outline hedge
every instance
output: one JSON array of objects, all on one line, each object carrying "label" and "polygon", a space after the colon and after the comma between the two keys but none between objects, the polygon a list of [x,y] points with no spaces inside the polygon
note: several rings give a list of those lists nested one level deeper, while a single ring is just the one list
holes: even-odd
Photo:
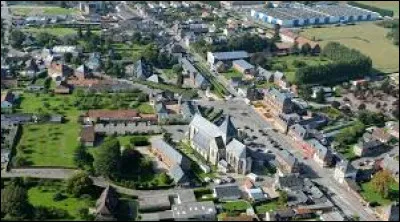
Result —
[{"label": "hedge", "polygon": [[394,15],[394,11],[386,9],[384,9],[369,5],[367,5],[363,3],[353,1],[349,1],[348,4],[353,6],[361,8],[372,11],[379,13],[382,16],[386,16],[393,17]]}]

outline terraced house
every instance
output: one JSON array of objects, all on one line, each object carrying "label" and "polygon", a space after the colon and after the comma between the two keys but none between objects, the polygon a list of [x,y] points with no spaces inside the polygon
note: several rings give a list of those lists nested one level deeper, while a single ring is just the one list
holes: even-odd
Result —
[{"label": "terraced house", "polygon": [[247,147],[238,140],[238,132],[231,120],[231,116],[226,116],[222,124],[218,126],[197,114],[193,119],[189,127],[189,137],[190,145],[202,156],[213,165],[221,165],[220,162],[226,161],[228,165],[226,171],[241,174],[247,174],[251,169],[252,161],[247,152]]}]

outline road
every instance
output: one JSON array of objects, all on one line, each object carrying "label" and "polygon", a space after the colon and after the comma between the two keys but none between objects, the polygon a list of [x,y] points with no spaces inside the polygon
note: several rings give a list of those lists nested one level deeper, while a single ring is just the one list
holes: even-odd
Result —
[{"label": "road", "polygon": [[4,19],[5,19],[5,31],[4,42],[7,46],[9,42],[9,37],[10,29],[12,25],[12,16],[10,12],[9,8],[6,1],[1,1],[1,18]]}]

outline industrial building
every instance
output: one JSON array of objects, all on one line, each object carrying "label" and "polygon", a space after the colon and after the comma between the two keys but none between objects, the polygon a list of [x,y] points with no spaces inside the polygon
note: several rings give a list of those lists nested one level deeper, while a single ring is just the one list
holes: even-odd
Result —
[{"label": "industrial building", "polygon": [[282,7],[257,10],[255,9],[251,10],[251,16],[256,19],[271,24],[278,24],[282,27],[297,27],[311,25],[317,25],[341,23],[364,21],[373,21],[380,17],[379,13],[374,12],[344,4],[342,5],[325,5],[307,6],[300,4],[293,4],[289,7],[281,8]]}]

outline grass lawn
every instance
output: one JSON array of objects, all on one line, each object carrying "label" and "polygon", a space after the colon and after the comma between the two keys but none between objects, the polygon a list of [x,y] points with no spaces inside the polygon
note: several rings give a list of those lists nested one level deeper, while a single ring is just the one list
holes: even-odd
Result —
[{"label": "grass lawn", "polygon": [[283,71],[286,77],[289,82],[294,82],[295,78],[295,73],[298,68],[293,65],[294,61],[302,61],[309,65],[325,64],[330,62],[328,59],[319,57],[320,56],[304,56],[300,55],[296,56],[297,55],[290,55],[292,56],[273,57],[272,60],[272,69],[274,69],[274,66],[283,66],[283,70],[276,70],[279,71]]},{"label": "grass lawn", "polygon": [[[26,28],[22,30],[24,31],[36,34],[39,33],[48,33],[55,36],[61,37],[67,35],[72,35],[77,34],[77,29],[71,28],[48,28],[50,27],[45,28],[41,28],[29,27],[31,28]],[[93,32],[95,32],[94,30]]]},{"label": "grass lawn", "polygon": [[379,8],[386,9],[394,11],[394,16],[399,16],[399,2],[397,1],[356,1],[361,3],[363,3],[362,4],[374,6]]},{"label": "grass lawn", "polygon": [[361,184],[362,191],[361,194],[367,202],[375,202],[383,206],[389,205],[391,203],[395,201],[399,202],[399,183],[397,183],[393,180],[390,187],[390,197],[387,199],[383,198],[379,193],[377,193],[373,187],[371,182],[369,182]]},{"label": "grass lawn", "polygon": [[172,69],[162,69],[163,72],[165,77],[170,80],[172,79],[176,79],[177,75]]},{"label": "grass lawn", "polygon": [[60,201],[54,201],[53,198],[54,194],[61,191],[63,188],[61,184],[57,186],[53,185],[54,186],[47,186],[41,187],[37,186],[29,189],[28,194],[29,201],[32,205],[36,207],[40,206],[47,207],[54,207],[58,209],[64,210],[68,212],[68,217],[62,219],[69,220],[82,220],[79,215],[78,210],[82,208],[88,208],[94,206],[94,201],[87,199],[82,199],[70,197]]},{"label": "grass lawn", "polygon": [[279,201],[272,201],[267,203],[261,204],[255,207],[255,210],[257,214],[265,214],[266,212],[275,211],[279,209],[284,207],[277,202]]},{"label": "grass lawn", "polygon": [[251,207],[250,203],[249,203],[246,201],[236,201],[232,202],[228,202],[223,204],[222,208],[226,211],[230,212],[235,211],[239,211],[244,212],[250,207]]},{"label": "grass lawn", "polygon": [[143,103],[139,105],[137,109],[137,111],[143,114],[154,114],[155,112],[154,108],[149,104],[147,103]]},{"label": "grass lawn", "polygon": [[27,165],[38,166],[55,166],[74,167],[73,158],[74,149],[78,146],[78,138],[80,127],[77,121],[80,113],[72,104],[73,100],[73,96],[57,96],[51,97],[48,95],[44,95],[36,96],[36,94],[27,94],[29,93],[23,95],[21,103],[18,112],[27,113],[37,113],[41,110],[50,114],[63,114],[66,118],[66,123],[60,124],[49,124],[27,125],[23,126],[23,130],[20,142],[17,147],[17,156],[25,158],[28,161]]},{"label": "grass lawn", "polygon": [[322,28],[307,28],[300,34],[311,40],[314,36],[319,42],[322,47],[326,45],[328,42],[333,41],[338,42],[348,47],[356,49],[371,57],[375,69],[384,72],[398,72],[399,68],[399,48],[393,44],[391,40],[387,39],[386,35],[390,30],[376,25],[372,22],[366,22],[355,25],[335,27],[334,26],[330,26]]},{"label": "grass lawn", "polygon": [[243,74],[238,71],[234,69],[229,69],[231,70],[227,70],[229,71],[225,73],[222,73],[225,77],[226,78],[229,80],[233,78],[237,78],[241,77],[239,78],[243,77]]},{"label": "grass lawn", "polygon": [[72,8],[70,9],[58,7],[44,6],[26,6],[22,7],[14,6],[10,8],[12,9],[11,10],[14,15],[24,16],[35,15],[70,15],[77,14],[79,10]]},{"label": "grass lawn", "polygon": [[145,136],[139,135],[137,136],[119,136],[118,139],[119,141],[121,146],[125,146],[126,147],[132,145],[131,139],[136,138],[137,138],[137,140],[143,141],[146,137],[148,140],[149,136]]}]

